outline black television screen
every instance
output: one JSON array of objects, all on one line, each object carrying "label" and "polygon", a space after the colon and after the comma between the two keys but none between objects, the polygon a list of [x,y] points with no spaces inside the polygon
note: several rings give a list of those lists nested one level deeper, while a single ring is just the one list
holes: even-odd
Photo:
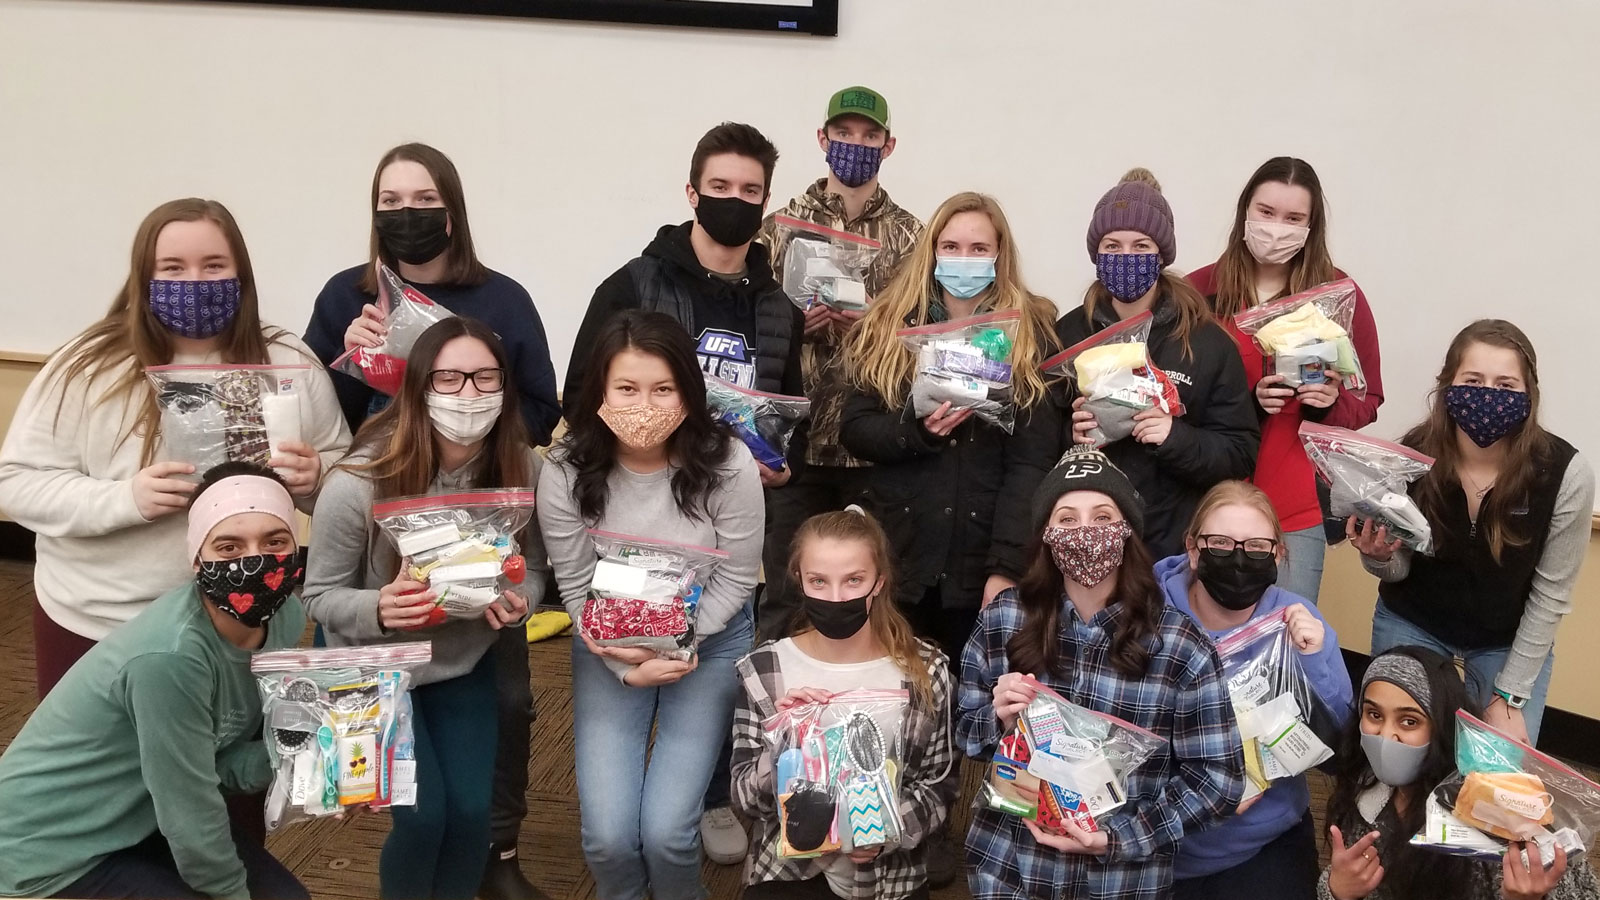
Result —
[{"label": "black television screen", "polygon": [[832,36],[837,34],[838,0],[768,0],[759,3],[746,0],[198,0],[198,2],[268,4],[468,15],[481,15],[745,29]]}]

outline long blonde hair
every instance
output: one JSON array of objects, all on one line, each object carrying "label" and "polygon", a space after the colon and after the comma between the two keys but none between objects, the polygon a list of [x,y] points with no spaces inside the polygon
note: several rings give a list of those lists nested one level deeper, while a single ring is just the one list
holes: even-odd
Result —
[{"label": "long blonde hair", "polygon": [[157,241],[162,230],[173,222],[211,221],[223,232],[234,260],[240,285],[240,305],[234,320],[216,340],[224,364],[269,364],[268,346],[288,334],[280,328],[262,328],[252,265],[239,227],[229,211],[219,202],[194,197],[164,202],[145,217],[134,236],[128,278],[103,317],[53,355],[50,368],[64,395],[67,385],[94,378],[127,365],[127,371],[92,403],[97,407],[119,397],[134,398],[140,409],[134,424],[116,440],[118,447],[134,433],[142,434],[141,469],[153,463],[160,416],[155,395],[142,369],[171,362],[174,352],[172,336],[150,310],[150,285],[155,269]]},{"label": "long blonde hair", "polygon": [[[1173,334],[1180,342],[1184,359],[1192,358],[1191,337],[1195,330],[1214,319],[1207,301],[1180,272],[1169,265],[1163,268],[1160,275],[1161,295],[1169,297],[1176,305],[1178,317]],[[1095,309],[1100,304],[1111,304],[1115,302],[1109,290],[1097,278],[1088,289],[1082,302],[1088,325],[1093,328]],[[1135,167],[1124,174],[1118,183],[1142,183],[1160,193],[1161,185],[1147,168]]]},{"label": "long blonde hair", "polygon": [[[892,555],[886,534],[870,514],[847,509],[815,515],[806,520],[796,532],[788,567],[797,584],[801,582],[801,560],[806,549],[813,541],[825,539],[861,543],[868,547],[881,581],[870,608],[868,624],[876,641],[911,682],[918,698],[927,706],[933,703],[932,681],[928,666],[922,660],[920,643],[896,601]],[[815,630],[807,623],[796,628],[794,634]]]},{"label": "long blonde hair", "polygon": [[892,282],[847,336],[845,350],[846,368],[855,386],[877,393],[890,408],[897,408],[906,400],[916,359],[894,334],[903,327],[929,324],[930,310],[943,291],[934,278],[937,239],[953,217],[967,211],[987,214],[998,235],[995,282],[982,293],[981,312],[1020,310],[1024,317],[1015,337],[1012,364],[1014,390],[1020,407],[1029,408],[1046,397],[1046,383],[1037,366],[1058,347],[1053,331],[1057,310],[1050,300],[1030,292],[1022,281],[1018,255],[1009,224],[998,202],[991,196],[967,191],[945,200],[923,231],[909,256],[902,262]]}]

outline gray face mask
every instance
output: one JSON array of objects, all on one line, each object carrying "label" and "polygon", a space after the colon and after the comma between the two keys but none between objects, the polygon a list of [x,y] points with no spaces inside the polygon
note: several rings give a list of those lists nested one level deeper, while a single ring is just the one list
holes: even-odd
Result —
[{"label": "gray face mask", "polygon": [[1418,777],[1428,752],[1428,746],[1416,747],[1399,741],[1363,732],[1360,736],[1360,744],[1377,779],[1385,785],[1398,788],[1412,784]]}]

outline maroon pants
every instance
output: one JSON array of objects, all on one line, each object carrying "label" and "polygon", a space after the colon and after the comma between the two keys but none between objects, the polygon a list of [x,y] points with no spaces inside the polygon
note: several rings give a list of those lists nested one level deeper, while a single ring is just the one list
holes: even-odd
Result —
[{"label": "maroon pants", "polygon": [[[33,618],[36,670],[36,690],[41,701],[77,661],[95,646],[97,642],[77,634],[56,623],[36,601]],[[224,794],[233,827],[255,841],[257,845],[264,844],[266,835],[263,809],[265,793],[245,795]]]}]

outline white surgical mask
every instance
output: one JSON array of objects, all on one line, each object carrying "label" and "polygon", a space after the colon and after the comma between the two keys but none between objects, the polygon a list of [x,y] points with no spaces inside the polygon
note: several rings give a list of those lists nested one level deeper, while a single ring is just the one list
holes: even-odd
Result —
[{"label": "white surgical mask", "polygon": [[1244,226],[1244,241],[1249,251],[1260,264],[1280,264],[1288,262],[1304,247],[1309,235],[1309,227],[1278,222],[1247,220]]},{"label": "white surgical mask", "polygon": [[500,415],[503,401],[503,393],[486,394],[475,398],[463,398],[457,395],[444,395],[430,392],[425,395],[430,417],[435,428],[443,438],[459,444],[468,445],[480,441],[492,430]]}]

